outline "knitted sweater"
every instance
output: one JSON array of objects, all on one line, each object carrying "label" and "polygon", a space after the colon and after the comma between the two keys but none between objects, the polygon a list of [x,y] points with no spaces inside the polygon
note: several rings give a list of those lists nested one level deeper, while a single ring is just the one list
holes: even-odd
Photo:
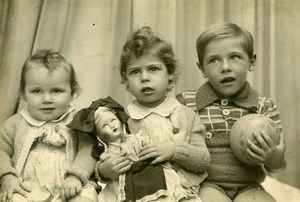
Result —
[{"label": "knitted sweater", "polygon": [[53,121],[45,122],[38,121],[32,118],[26,110],[20,112],[22,113],[15,114],[4,122],[0,129],[0,157],[1,161],[0,170],[0,178],[9,173],[20,176],[31,148],[36,140],[44,135],[40,130],[47,125],[46,128],[56,132],[63,136],[66,141],[66,151],[68,170],[66,174],[69,173],[79,177],[83,184],[86,184],[94,169],[96,161],[91,156],[93,145],[93,143],[88,136],[78,135],[71,130],[66,126],[72,119],[75,113],[72,109],[57,120]]},{"label": "knitted sweater", "polygon": [[197,92],[186,92],[177,96],[177,100],[195,110],[206,127],[207,131],[206,136],[206,142],[211,155],[211,163],[208,170],[208,176],[206,180],[222,183],[243,183],[245,184],[253,182],[259,183],[263,181],[265,177],[265,172],[263,166],[249,165],[242,162],[235,157],[231,150],[229,140],[230,130],[235,121],[245,115],[252,113],[262,114],[272,119],[282,131],[282,125],[276,105],[269,99],[258,94],[255,90],[251,88],[247,81],[245,85],[236,95],[230,99],[222,99],[216,94],[209,82],[207,82],[199,88]]},{"label": "knitted sweater", "polygon": [[147,134],[153,142],[174,141],[176,148],[175,154],[171,160],[172,165],[175,170],[184,177],[187,183],[183,185],[188,187],[193,186],[197,186],[206,176],[206,169],[209,165],[210,157],[205,141],[205,128],[203,124],[194,112],[187,107],[181,104],[173,98],[167,97],[163,103],[154,108],[147,108],[140,105],[136,100],[129,104],[127,108],[130,118],[128,122],[131,133],[137,133],[140,129],[145,134]]}]

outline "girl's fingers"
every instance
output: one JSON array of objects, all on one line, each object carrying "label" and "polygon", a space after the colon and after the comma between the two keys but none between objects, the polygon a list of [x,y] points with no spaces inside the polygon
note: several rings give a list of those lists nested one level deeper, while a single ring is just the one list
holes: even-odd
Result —
[{"label": "girl's fingers", "polygon": [[21,188],[28,192],[32,191],[31,190],[31,187],[27,184],[23,182],[20,182],[20,184]]},{"label": "girl's fingers", "polygon": [[253,133],[254,138],[255,138],[263,150],[267,150],[269,147],[266,142],[262,136],[262,133]]},{"label": "girl's fingers", "polygon": [[[18,193],[23,196],[26,197],[29,195],[27,193],[23,188],[19,187],[16,189],[16,193]],[[12,198],[12,192],[10,196],[9,194],[8,197]]]}]

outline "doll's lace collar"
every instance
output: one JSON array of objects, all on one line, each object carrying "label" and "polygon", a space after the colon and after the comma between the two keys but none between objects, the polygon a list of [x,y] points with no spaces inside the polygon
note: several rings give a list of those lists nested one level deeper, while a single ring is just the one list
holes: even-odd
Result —
[{"label": "doll's lace collar", "polygon": [[171,97],[166,97],[166,98],[163,103],[162,103],[156,107],[152,108],[150,108],[140,105],[137,100],[135,100],[128,104],[127,109],[129,116],[133,119],[137,119],[137,120],[145,118],[147,116],[152,113],[155,113],[162,116],[169,116],[177,106],[181,105],[180,104],[177,100]]}]

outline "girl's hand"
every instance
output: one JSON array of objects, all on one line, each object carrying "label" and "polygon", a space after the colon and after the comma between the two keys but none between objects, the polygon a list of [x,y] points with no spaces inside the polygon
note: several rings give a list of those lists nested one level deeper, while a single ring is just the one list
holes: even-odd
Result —
[{"label": "girl's hand", "polygon": [[7,174],[1,178],[0,185],[1,183],[0,196],[0,200],[1,202],[12,201],[12,197],[14,193],[17,193],[25,197],[27,197],[27,192],[31,192],[31,188],[25,184],[26,183],[20,181],[20,179],[15,176],[11,174]]},{"label": "girl's hand", "polygon": [[112,157],[108,159],[103,162],[98,164],[97,170],[101,177],[112,179],[118,179],[118,176],[125,173],[130,170],[132,164],[130,160],[126,157],[126,153],[122,153],[120,156]]},{"label": "girl's hand", "polygon": [[279,144],[276,146],[272,139],[266,134],[266,133],[262,132],[257,134],[257,133],[253,134],[258,143],[259,143],[260,147],[257,146],[252,142],[248,140],[247,143],[249,147],[246,151],[249,156],[250,161],[257,164],[261,164],[265,165],[268,169],[273,170],[284,168],[286,165],[284,158],[285,148],[284,138],[282,133],[281,132],[280,137]]},{"label": "girl's hand", "polygon": [[141,151],[138,155],[141,161],[151,158],[156,158],[150,164],[150,165],[154,165],[163,162],[168,161],[173,158],[174,154],[175,154],[176,148],[175,143],[171,141],[166,141],[168,142],[161,142],[154,145],[155,144],[151,144],[147,145],[141,149]]},{"label": "girl's hand", "polygon": [[76,196],[81,193],[82,187],[82,182],[76,176],[72,175],[68,175],[66,179],[63,181],[62,186],[62,196],[63,196],[67,199],[72,198]]}]

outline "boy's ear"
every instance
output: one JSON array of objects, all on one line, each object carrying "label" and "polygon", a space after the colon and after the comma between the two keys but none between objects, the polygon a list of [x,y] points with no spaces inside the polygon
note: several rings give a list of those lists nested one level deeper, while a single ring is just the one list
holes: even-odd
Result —
[{"label": "boy's ear", "polygon": [[256,54],[254,53],[252,57],[251,59],[250,57],[250,65],[248,69],[250,72],[253,71],[256,61]]},{"label": "boy's ear", "polygon": [[200,65],[200,63],[197,63],[197,65],[202,74],[203,77],[206,78],[207,78],[207,76],[204,70],[203,66]]}]

